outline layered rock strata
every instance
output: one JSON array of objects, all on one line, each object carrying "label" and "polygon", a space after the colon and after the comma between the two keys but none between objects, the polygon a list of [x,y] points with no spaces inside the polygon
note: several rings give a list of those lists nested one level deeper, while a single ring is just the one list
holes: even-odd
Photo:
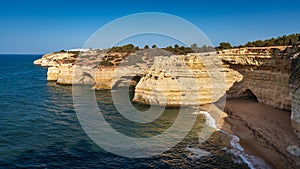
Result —
[{"label": "layered rock strata", "polygon": [[154,55],[170,55],[170,53],[160,49],[155,49],[151,50],[139,51],[135,53],[122,53],[110,52],[103,50],[91,50],[87,52],[56,52],[44,55],[43,57],[35,61],[33,64],[48,67],[47,78],[48,81],[53,81],[61,85],[83,84],[92,85],[94,89],[111,89],[114,87],[131,86],[135,86],[139,80],[140,75],[141,77],[149,68],[153,62]]},{"label": "layered rock strata", "polygon": [[278,51],[276,54],[275,52],[269,53],[258,53],[248,54],[243,56],[236,54],[228,54],[220,55],[224,63],[226,63],[231,69],[236,70],[243,75],[243,80],[234,84],[227,93],[227,98],[240,97],[251,97],[251,93],[255,96],[259,103],[270,105],[276,108],[287,110],[291,110],[291,99],[289,91],[290,66],[291,62],[289,58],[285,56],[286,52],[282,51]]},{"label": "layered rock strata", "polygon": [[205,104],[218,101],[226,92],[227,98],[254,97],[260,103],[273,106],[273,107],[286,110],[291,110],[292,114],[291,116],[295,131],[299,136],[300,126],[300,98],[299,51],[298,47],[270,47],[266,48],[243,48],[219,51],[218,55],[212,53],[204,54],[172,55],[162,52],[141,51],[125,58],[126,53],[108,53],[101,51],[91,51],[79,54],[78,53],[58,52],[45,55],[40,59],[34,62],[34,64],[48,67],[47,79],[64,85],[79,84],[87,84],[92,86],[96,89],[111,89],[116,86],[135,86],[135,93],[133,101],[148,104],[152,104],[172,106],[191,105],[196,105]]},{"label": "layered rock strata", "polygon": [[226,68],[216,54],[217,53],[199,54],[192,53],[187,55],[160,56],[155,58],[153,66],[150,69],[141,79],[135,89],[135,95],[133,101],[136,102],[140,102],[146,104],[151,104],[172,106],[193,105],[197,105],[206,104],[218,101],[233,84],[233,83],[242,79],[242,75],[236,71]]},{"label": "layered rock strata", "polygon": [[292,99],[291,102],[291,108],[292,106],[291,114],[292,124],[295,130],[294,131],[300,139],[300,55],[299,57],[300,52],[297,53],[295,53],[292,57],[291,71],[290,80],[290,94]]},{"label": "layered rock strata", "polygon": [[[259,48],[249,49],[234,49],[221,51],[218,56],[213,54],[206,54],[207,56],[196,54],[165,56],[155,56],[163,53],[161,52],[154,53],[150,59],[145,52],[137,54],[129,59],[124,59],[124,54],[120,53],[116,53],[110,54],[92,51],[85,53],[81,53],[79,58],[75,53],[58,52],[46,55],[33,63],[39,65],[48,67],[47,79],[64,85],[77,84],[86,84],[93,85],[95,89],[111,89],[117,85],[127,85],[136,86],[134,101],[150,104],[150,103],[163,104],[170,102],[170,105],[180,104],[181,96],[187,96],[187,93],[180,93],[180,91],[187,90],[191,93],[198,91],[198,100],[194,98],[190,100],[191,104],[203,104],[213,102],[225,93],[220,88],[227,90],[227,97],[248,97],[252,94],[257,97],[258,102],[282,109],[291,110],[291,97],[289,87],[291,57],[296,49],[280,47],[280,49],[274,48],[266,48],[259,51]],[[135,76],[143,77],[137,86],[138,80],[133,80]],[[169,101],[162,101],[163,97]],[[154,56],[156,60],[153,65]],[[201,89],[191,89],[196,87]],[[215,93],[221,93],[219,94],[211,95]],[[179,81],[182,85],[178,85]]]}]

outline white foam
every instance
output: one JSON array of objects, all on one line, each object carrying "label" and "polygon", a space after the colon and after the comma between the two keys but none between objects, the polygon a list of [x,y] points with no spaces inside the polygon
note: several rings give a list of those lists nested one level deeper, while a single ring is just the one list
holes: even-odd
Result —
[{"label": "white foam", "polygon": [[211,153],[205,150],[198,148],[186,147],[187,150],[191,152],[189,155],[190,158],[200,158],[205,156],[209,156]]},{"label": "white foam", "polygon": [[[215,120],[208,112],[204,111],[200,111],[198,112],[193,112],[193,114],[200,114],[204,115],[206,119],[205,124],[206,125],[211,127],[231,137],[232,138],[230,142],[230,143],[232,147],[229,151],[236,156],[240,157],[244,163],[246,163],[249,168],[254,169],[270,169],[270,167],[261,159],[257,157],[249,155],[244,152],[244,148],[240,145],[240,139],[239,137],[228,133],[222,130],[217,129]],[[193,154],[193,150],[195,152],[199,151],[199,154],[205,154],[205,150],[203,151],[202,149],[194,150],[196,149],[186,148],[189,149]]]},{"label": "white foam", "polygon": [[215,129],[217,129],[216,122],[215,120],[208,112],[204,111],[200,111],[198,112],[193,112],[193,114],[200,114],[204,115],[206,119],[205,124],[206,125],[211,127]]},{"label": "white foam", "polygon": [[231,135],[232,138],[230,142],[232,147],[233,147],[241,151],[244,151],[244,148],[239,144],[240,140],[240,138],[234,135]]},{"label": "white foam", "polygon": [[270,169],[270,167],[261,159],[257,157],[249,155],[244,152],[244,148],[240,145],[240,138],[234,135],[228,133],[222,130],[219,131],[231,137],[232,138],[230,142],[230,143],[232,147],[229,151],[230,152],[236,156],[240,157],[244,163],[246,163],[249,168],[252,169]]}]

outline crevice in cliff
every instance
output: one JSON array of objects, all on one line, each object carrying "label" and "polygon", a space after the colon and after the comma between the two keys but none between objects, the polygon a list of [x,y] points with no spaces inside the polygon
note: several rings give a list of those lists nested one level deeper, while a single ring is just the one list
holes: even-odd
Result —
[{"label": "crevice in cliff", "polygon": [[135,93],[135,88],[137,84],[138,84],[142,77],[137,75],[133,77],[132,80],[136,82],[136,85],[130,87],[129,94],[131,102],[132,101],[134,97]]}]

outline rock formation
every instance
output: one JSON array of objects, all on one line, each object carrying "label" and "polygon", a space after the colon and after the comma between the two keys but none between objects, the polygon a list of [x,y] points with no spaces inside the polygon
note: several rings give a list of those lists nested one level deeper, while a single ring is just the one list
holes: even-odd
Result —
[{"label": "rock formation", "polygon": [[290,94],[292,99],[291,102],[292,107],[291,114],[292,124],[295,130],[294,131],[298,136],[300,139],[300,55],[299,57],[300,52],[298,50],[298,52],[293,54],[292,57],[291,71],[290,80]]},{"label": "rock formation", "polygon": [[227,98],[238,97],[251,97],[251,94],[254,94],[259,103],[270,105],[276,108],[287,110],[291,110],[291,99],[289,91],[290,63],[291,64],[290,60],[286,55],[285,57],[286,52],[284,51],[281,52],[276,49],[277,52],[265,51],[262,53],[251,53],[242,55],[238,54],[221,54],[222,60],[230,66],[230,68],[236,70],[243,75],[243,80],[240,82],[236,82],[230,89],[227,94]]},{"label": "rock formation", "polygon": [[121,53],[93,50],[81,53],[58,52],[45,55],[40,59],[34,62],[34,64],[48,67],[47,79],[64,85],[79,84],[85,84],[93,86],[94,89],[111,89],[115,87],[126,86],[135,86],[135,93],[133,101],[148,104],[152,104],[172,106],[191,105],[196,105],[205,104],[218,101],[226,92],[227,98],[243,97],[248,98],[253,97],[260,103],[273,106],[273,107],[286,110],[291,110],[292,114],[291,116],[296,132],[300,138],[300,92],[299,88],[300,84],[300,60],[298,47],[268,47],[266,48],[244,48],[219,51],[217,55],[213,53],[199,54],[193,53],[186,55],[170,55],[170,53],[160,50],[151,51],[153,50],[140,51],[133,53]]},{"label": "rock formation", "polygon": [[191,105],[197,105],[206,104],[218,101],[233,84],[233,83],[242,79],[242,76],[236,71],[227,69],[215,53],[201,54],[192,53],[187,55],[177,55],[162,57],[156,57],[153,65],[147,73],[140,80],[135,89],[135,95],[133,101],[136,102],[140,102],[146,104],[152,104],[172,106]]},{"label": "rock formation", "polygon": [[113,87],[128,86],[135,86],[138,81],[140,76],[145,73],[153,62],[154,56],[161,55],[170,55],[170,53],[160,49],[150,49],[152,50],[139,51],[135,53],[122,53],[110,52],[106,50],[92,50],[85,52],[56,52],[44,55],[43,57],[35,61],[33,64],[48,67],[47,78],[48,81],[53,81],[61,85],[83,84],[92,85],[94,89],[112,89]]}]

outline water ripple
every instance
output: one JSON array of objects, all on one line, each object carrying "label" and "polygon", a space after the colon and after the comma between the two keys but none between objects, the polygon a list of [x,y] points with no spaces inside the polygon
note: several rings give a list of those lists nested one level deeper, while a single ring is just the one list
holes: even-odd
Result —
[{"label": "water ripple", "polygon": [[[39,56],[0,55],[0,62],[0,127],[0,166],[4,168],[116,168],[247,168],[247,165],[234,163],[234,158],[227,152],[222,151],[223,143],[225,139],[222,135],[214,134],[211,139],[203,145],[198,145],[198,138],[196,134],[201,128],[195,127],[184,141],[180,143],[170,150],[160,155],[147,159],[131,159],[117,156],[106,151],[94,144],[84,132],[81,127],[77,119],[72,102],[72,91],[70,86],[58,86],[52,83],[46,83],[46,69],[32,64],[34,59],[41,57]],[[158,134],[171,125],[174,119],[174,112],[170,110],[152,125],[140,126],[136,124],[129,126],[124,124],[125,119],[120,118],[112,103],[110,91],[100,91],[96,93],[100,108],[106,116],[108,120],[114,121],[117,129],[121,132],[128,134],[150,136]],[[199,150],[206,150],[210,155],[200,157]],[[190,153],[199,154],[199,158],[189,158]],[[199,121],[206,121],[199,116]],[[228,139],[227,146],[230,146],[230,139]],[[136,129],[131,134],[130,129]],[[193,147],[194,149],[187,149],[187,147]],[[134,105],[138,107],[142,105]]]}]

